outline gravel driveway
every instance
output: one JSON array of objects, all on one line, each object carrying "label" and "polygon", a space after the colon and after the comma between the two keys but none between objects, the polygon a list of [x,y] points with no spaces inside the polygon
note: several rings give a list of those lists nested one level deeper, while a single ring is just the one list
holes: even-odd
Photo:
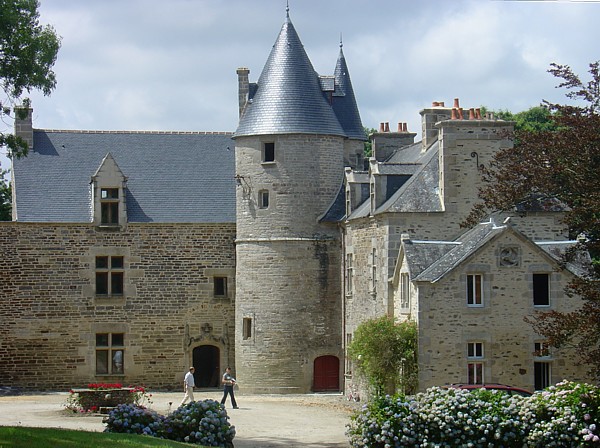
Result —
[{"label": "gravel driveway", "polygon": [[[232,409],[228,399],[227,409],[231,424],[236,427],[235,448],[273,448],[296,447],[345,448],[349,447],[345,432],[351,411],[358,404],[347,402],[341,394],[273,395],[245,395],[237,393],[236,397],[240,409]],[[103,431],[102,416],[96,415],[77,415],[65,412],[63,406],[69,393],[45,393],[33,395],[0,396],[0,425],[8,426],[54,427],[92,431]],[[153,392],[151,408],[162,414],[166,414],[177,406],[183,397],[183,393]],[[216,391],[195,391],[196,400],[211,399],[220,400],[222,392]]]}]

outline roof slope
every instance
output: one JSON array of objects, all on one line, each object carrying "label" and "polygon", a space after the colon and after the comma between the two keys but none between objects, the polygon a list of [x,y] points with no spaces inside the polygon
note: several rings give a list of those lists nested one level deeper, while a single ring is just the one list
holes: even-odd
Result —
[{"label": "roof slope", "polygon": [[163,223],[182,222],[235,222],[234,146],[230,133],[183,133],[60,131],[34,130],[34,148],[28,156],[13,162],[13,175],[16,198],[17,221],[26,222],[91,222],[91,199],[90,182],[106,155],[110,153],[128,180],[126,193],[128,222],[159,222]]},{"label": "roof slope", "polygon": [[308,57],[297,33],[288,15],[258,80],[256,92],[246,105],[234,137],[253,135],[302,133],[347,136],[322,92],[321,82]]},{"label": "roof slope", "polygon": [[335,84],[335,90],[332,97],[332,106],[335,113],[347,136],[352,139],[367,140],[360,116],[344,54],[340,44],[340,51],[334,72]]}]

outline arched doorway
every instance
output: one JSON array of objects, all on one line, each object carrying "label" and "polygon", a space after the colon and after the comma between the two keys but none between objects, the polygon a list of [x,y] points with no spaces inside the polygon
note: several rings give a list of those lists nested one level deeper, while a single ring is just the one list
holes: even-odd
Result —
[{"label": "arched doorway", "polygon": [[220,351],[218,347],[211,345],[201,345],[193,349],[193,365],[195,368],[194,378],[196,387],[205,388],[219,387],[220,367]]},{"label": "arched doorway", "polygon": [[339,391],[339,359],[335,356],[328,355],[315,358],[314,364],[313,391],[317,392],[334,391]]}]

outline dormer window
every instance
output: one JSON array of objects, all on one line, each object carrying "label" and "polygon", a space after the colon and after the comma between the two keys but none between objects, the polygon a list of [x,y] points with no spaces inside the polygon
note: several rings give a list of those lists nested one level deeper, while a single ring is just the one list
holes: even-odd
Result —
[{"label": "dormer window", "polygon": [[100,200],[101,210],[101,225],[119,225],[119,188],[101,188],[101,196]]},{"label": "dormer window", "polygon": [[126,194],[126,186],[127,178],[121,171],[113,157],[110,153],[105,156],[96,172],[91,179],[92,216],[92,220],[95,225],[106,230],[120,230],[124,229],[127,223]]}]

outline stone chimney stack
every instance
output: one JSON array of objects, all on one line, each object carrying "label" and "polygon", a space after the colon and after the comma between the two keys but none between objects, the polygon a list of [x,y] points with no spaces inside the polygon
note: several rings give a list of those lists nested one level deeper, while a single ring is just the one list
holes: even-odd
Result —
[{"label": "stone chimney stack", "polygon": [[239,113],[239,117],[241,118],[246,104],[248,100],[249,92],[249,75],[250,69],[243,67],[238,68],[236,72],[238,76],[238,93]]},{"label": "stone chimney stack", "polygon": [[[20,137],[26,141],[30,150],[33,148],[33,137],[32,114],[33,110],[31,107],[23,106],[17,106],[14,110],[15,114],[15,118],[14,129],[15,136]],[[25,113],[27,114],[23,117]]]},{"label": "stone chimney stack", "polygon": [[391,132],[389,122],[381,122],[379,128],[379,132],[372,133],[370,137],[372,144],[372,155],[378,162],[382,162],[386,160],[399,148],[413,144],[416,133],[407,132],[407,123],[398,122],[398,132]]},{"label": "stone chimney stack", "polygon": [[[425,108],[420,113],[422,117],[422,138],[423,150],[427,149],[433,141],[435,141],[438,135],[438,129],[434,126],[438,122],[450,119],[452,111],[452,108],[446,107],[444,102],[433,102],[431,108]],[[456,99],[454,104],[458,104],[458,99]]]}]

